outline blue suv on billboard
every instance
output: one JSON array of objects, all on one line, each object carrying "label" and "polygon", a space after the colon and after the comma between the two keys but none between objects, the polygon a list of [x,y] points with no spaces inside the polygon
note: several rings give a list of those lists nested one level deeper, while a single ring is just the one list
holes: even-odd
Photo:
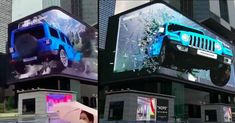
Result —
[{"label": "blue suv on billboard", "polygon": [[230,76],[231,67],[230,66],[233,61],[233,53],[229,46],[218,39],[214,39],[204,34],[204,32],[200,30],[191,27],[176,23],[168,22],[158,28],[157,32],[154,39],[152,43],[148,45],[147,52],[148,56],[155,59],[160,65],[167,66],[175,65],[178,69],[185,70],[189,70],[193,68],[197,69],[201,69],[210,70],[210,78],[213,83],[218,86],[222,86],[226,85],[229,80]]},{"label": "blue suv on billboard", "polygon": [[71,62],[80,62],[81,58],[81,53],[77,51],[75,51],[68,37],[63,33],[57,29],[51,26],[47,23],[46,22],[42,22],[40,23],[39,23],[16,29],[11,32],[10,45],[9,51],[11,55],[11,63],[16,65],[16,69],[19,73],[21,71],[23,65],[29,64],[52,60],[54,60],[59,61],[62,67],[65,68],[70,66]]}]

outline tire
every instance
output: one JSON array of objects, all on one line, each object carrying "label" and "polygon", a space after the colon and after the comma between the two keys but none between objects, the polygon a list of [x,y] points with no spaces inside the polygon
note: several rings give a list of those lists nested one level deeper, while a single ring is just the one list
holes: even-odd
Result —
[{"label": "tire", "polygon": [[216,67],[218,68],[212,69],[210,71],[210,76],[212,83],[216,85],[217,86],[225,86],[228,82],[230,78],[231,71],[231,67],[230,65],[220,64]]},{"label": "tire", "polygon": [[83,62],[79,62],[78,65],[78,70],[81,74],[82,73],[86,72],[86,67],[84,63]]},{"label": "tire", "polygon": [[157,61],[159,62],[159,65],[163,65],[164,64],[166,60],[165,61],[166,55],[166,44],[163,44],[161,50]]},{"label": "tire", "polygon": [[156,58],[156,61],[160,64],[158,65],[167,67],[171,65],[172,64],[173,56],[170,55],[169,47],[168,47],[166,43],[165,42],[162,46],[159,56]]},{"label": "tire", "polygon": [[22,58],[27,58],[37,55],[38,49],[38,44],[37,37],[36,39],[33,35],[26,33],[28,34],[23,34],[16,37],[14,43],[16,50]]},{"label": "tire", "polygon": [[61,64],[61,66],[62,64],[64,68],[68,67],[69,66],[69,62],[67,54],[65,50],[63,49],[65,48],[60,48],[59,52],[58,53],[58,58]]}]

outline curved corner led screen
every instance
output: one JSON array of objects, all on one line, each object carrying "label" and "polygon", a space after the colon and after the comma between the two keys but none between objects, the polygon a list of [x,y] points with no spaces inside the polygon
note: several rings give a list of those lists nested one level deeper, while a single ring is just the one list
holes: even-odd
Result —
[{"label": "curved corner led screen", "polygon": [[98,53],[97,48],[97,30],[78,20],[70,16],[68,13],[57,7],[51,7],[19,20],[9,24],[8,31],[9,34],[8,51],[10,59],[11,71],[10,81],[18,80],[56,74],[63,75],[67,75],[76,78],[82,78],[86,79],[97,80],[97,57]]},{"label": "curved corner led screen", "polygon": [[157,74],[165,75],[180,79],[204,84],[214,86],[227,88],[234,90],[235,85],[233,60],[234,52],[234,47],[218,36],[197,23],[189,19],[173,9],[162,3],[154,3],[141,7],[116,15],[118,19],[118,24],[114,66],[113,70],[115,74],[125,72],[136,72],[136,73],[145,71],[152,75]]}]

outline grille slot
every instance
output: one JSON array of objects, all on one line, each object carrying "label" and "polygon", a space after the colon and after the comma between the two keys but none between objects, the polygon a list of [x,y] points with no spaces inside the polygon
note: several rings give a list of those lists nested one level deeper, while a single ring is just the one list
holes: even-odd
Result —
[{"label": "grille slot", "polygon": [[203,50],[210,51],[214,52],[215,50],[215,41],[205,38],[200,37],[198,36],[194,36],[190,35],[190,42],[189,44],[191,47],[195,47]]}]

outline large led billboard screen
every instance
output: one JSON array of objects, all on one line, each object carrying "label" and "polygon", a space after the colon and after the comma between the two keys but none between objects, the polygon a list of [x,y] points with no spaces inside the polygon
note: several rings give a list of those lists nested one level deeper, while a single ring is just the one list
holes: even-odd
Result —
[{"label": "large led billboard screen", "polygon": [[[111,48],[107,49],[113,54],[113,62],[111,58],[109,65],[113,65],[112,70],[112,79],[124,79],[137,78],[145,76],[161,75],[191,83],[197,83],[232,90],[234,91],[235,85],[233,56],[234,58],[234,46],[232,45],[212,31],[208,29],[177,11],[165,3],[159,2],[153,2],[130,10],[116,15],[110,18],[109,23],[109,27],[107,39],[107,44],[112,44]],[[116,27],[116,30],[112,29]]]},{"label": "large led billboard screen", "polygon": [[97,37],[98,33],[96,29],[93,28],[81,21],[75,18],[71,15],[65,11],[58,7],[51,7],[46,9],[9,24],[8,29],[9,40],[8,41],[8,48],[9,60],[11,67],[9,81],[12,82],[19,80],[52,75],[62,75],[69,76],[75,78],[85,79],[92,80],[97,80],[97,57],[98,53],[97,44]]}]

